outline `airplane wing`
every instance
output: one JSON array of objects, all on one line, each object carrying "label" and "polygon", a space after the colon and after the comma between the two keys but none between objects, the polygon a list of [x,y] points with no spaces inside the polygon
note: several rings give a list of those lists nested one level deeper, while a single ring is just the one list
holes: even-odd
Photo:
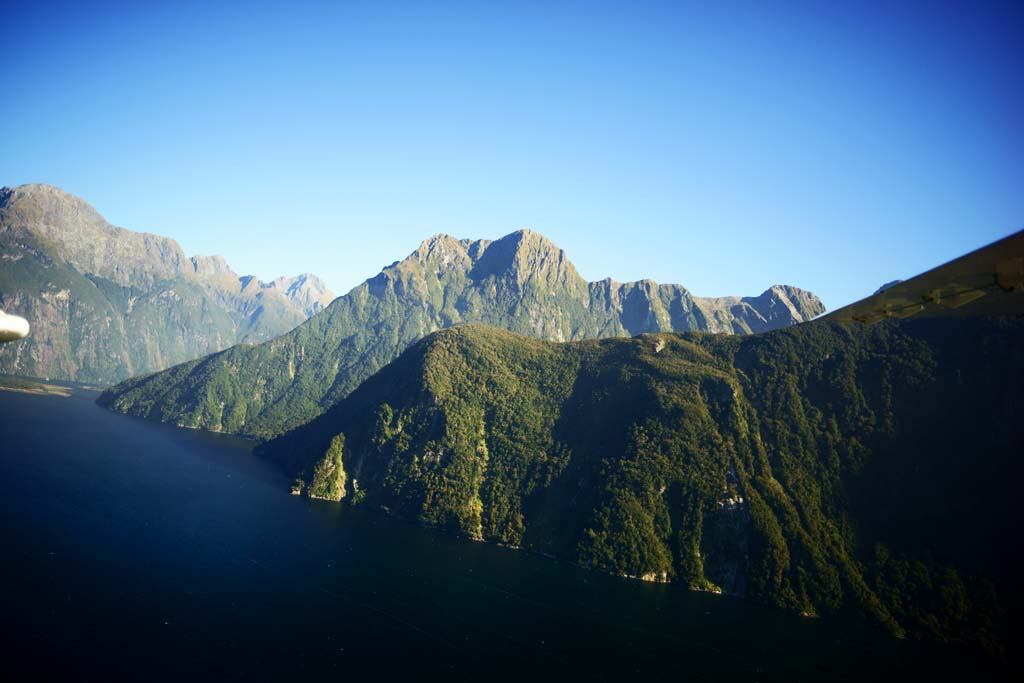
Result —
[{"label": "airplane wing", "polygon": [[1024,314],[1024,229],[1007,237],[912,278],[886,286],[871,296],[815,319],[847,323],[854,322],[871,324],[884,319],[916,317],[946,317]]},{"label": "airplane wing", "polygon": [[14,341],[25,338],[29,333],[30,327],[28,321],[21,317],[7,314],[0,310],[0,343],[5,342]]}]

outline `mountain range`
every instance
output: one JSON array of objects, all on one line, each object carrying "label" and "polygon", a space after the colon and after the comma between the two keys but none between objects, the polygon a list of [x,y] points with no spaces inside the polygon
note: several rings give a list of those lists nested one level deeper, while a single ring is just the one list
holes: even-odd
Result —
[{"label": "mountain range", "polygon": [[[896,635],[1006,646],[1021,552],[1012,541],[1024,430],[1015,416],[1024,370],[1024,329],[1019,315],[921,317],[882,314],[874,326],[813,320],[825,310],[815,295],[791,286],[775,285],[756,297],[701,298],[679,285],[584,280],[560,248],[533,231],[521,230],[494,241],[435,236],[328,306],[311,276],[265,284],[237,276],[217,257],[185,259],[173,241],[111,228],[83,203],[47,189],[20,188],[3,196],[3,240],[6,278],[23,283],[39,277],[41,306],[63,296],[69,310],[108,313],[106,333],[118,313],[154,344],[187,330],[227,340],[216,324],[223,318],[240,343],[154,373],[132,377],[105,391],[97,401],[115,410],[183,426],[235,433],[262,440],[255,452],[285,468],[297,494],[366,506],[471,538],[523,548],[619,575],[744,596],[809,616],[837,615],[869,621]],[[282,300],[311,318],[278,337],[257,325],[276,317],[269,303]],[[68,336],[87,346],[97,341],[74,330],[96,330],[66,314]],[[190,324],[171,331],[157,313],[170,311]],[[148,313],[134,319],[140,300]]]},{"label": "mountain range", "polygon": [[631,335],[650,332],[699,330],[734,333],[759,332],[807,321],[825,310],[817,296],[792,286],[776,285],[755,297],[696,298],[682,285],[660,285],[650,280],[620,284],[609,279],[591,283],[581,277],[563,250],[536,232],[522,229],[495,241],[458,239],[442,234],[425,240],[410,256],[385,268],[291,332],[259,345],[245,344],[144,377],[133,378],[107,391],[100,400],[114,410],[176,424],[264,439],[279,435],[318,416],[416,341],[437,330],[463,323],[477,323],[555,342]]},{"label": "mountain range", "polygon": [[264,283],[251,276],[237,276],[221,256],[187,256],[173,239],[111,226],[88,202],[46,184],[0,189],[0,308],[15,312],[31,321],[32,333],[25,342],[0,348],[0,373],[14,374],[108,385],[134,375],[158,370],[246,341],[264,341],[286,332],[327,306],[334,297],[321,280],[311,273]]}]

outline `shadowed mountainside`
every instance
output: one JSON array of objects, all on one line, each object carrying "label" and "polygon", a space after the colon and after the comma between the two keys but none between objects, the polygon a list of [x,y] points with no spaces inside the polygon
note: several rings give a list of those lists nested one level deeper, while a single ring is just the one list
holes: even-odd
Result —
[{"label": "shadowed mountainside", "polygon": [[615,573],[742,595],[806,614],[852,614],[899,634],[1005,645],[1007,595],[1014,594],[1019,558],[1015,485],[1021,479],[1024,425],[1019,419],[1019,388],[1024,382],[1024,322],[1019,319],[937,319],[850,327],[818,322],[760,335],[652,334],[635,338],[554,344],[480,326],[462,326],[436,333],[416,344],[316,421],[259,447],[257,453],[280,463],[296,478],[296,493],[370,506],[471,537],[526,548]]}]

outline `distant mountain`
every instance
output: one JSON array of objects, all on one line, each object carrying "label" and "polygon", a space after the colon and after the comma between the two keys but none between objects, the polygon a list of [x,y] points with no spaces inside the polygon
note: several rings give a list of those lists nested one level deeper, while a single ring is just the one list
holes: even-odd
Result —
[{"label": "distant mountain", "polygon": [[33,332],[25,341],[0,347],[0,372],[108,385],[136,374],[157,370],[246,341],[264,341],[288,331],[325,307],[334,297],[317,277],[309,274],[262,283],[250,276],[238,277],[220,256],[187,257],[173,239],[111,226],[90,204],[55,187],[42,184],[0,189],[0,307],[30,320]]},{"label": "distant mountain", "polygon": [[808,320],[825,310],[817,296],[794,287],[776,285],[757,297],[699,298],[680,285],[660,285],[649,280],[622,284],[608,279],[590,284],[581,277],[563,251],[537,233],[525,229],[495,241],[457,239],[441,234],[424,241],[413,253],[334,301],[325,311],[286,335],[256,346],[243,345],[145,377],[131,379],[106,392],[100,401],[118,411],[182,425],[265,438],[283,433],[321,414],[413,343],[434,331],[468,321],[555,341],[634,335],[647,332],[698,330],[737,333],[759,332]]},{"label": "distant mountain", "polygon": [[471,537],[529,549],[618,574],[747,596],[807,615],[846,614],[884,626],[894,634],[1004,646],[1009,622],[1003,607],[1013,602],[1021,566],[1016,488],[1023,474],[1024,428],[1016,407],[1024,380],[1024,321],[1013,319],[936,319],[851,327],[819,322],[758,335],[655,334],[623,339],[554,344],[480,326],[461,326],[427,336],[310,424],[258,447],[257,453],[284,465],[296,479],[296,492],[366,505]]}]

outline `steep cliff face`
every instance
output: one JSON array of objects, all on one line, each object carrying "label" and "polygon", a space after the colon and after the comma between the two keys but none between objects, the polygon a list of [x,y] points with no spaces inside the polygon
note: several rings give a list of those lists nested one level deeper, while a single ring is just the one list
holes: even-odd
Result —
[{"label": "steep cliff face", "polygon": [[282,464],[310,495],[349,500],[470,537],[523,547],[615,573],[749,596],[800,613],[857,615],[899,634],[1000,643],[1008,633],[999,608],[1015,590],[1022,553],[1005,542],[1015,534],[1024,427],[1013,411],[1024,376],[1024,324],[1018,319],[919,320],[853,329],[819,322],[761,335],[664,334],[558,345],[472,324],[438,332],[416,344],[323,415],[308,424],[259,447],[256,453]]},{"label": "steep cliff face", "polygon": [[0,190],[0,230],[15,236],[33,236],[45,247],[50,257],[60,259],[79,272],[102,278],[118,286],[148,289],[158,282],[191,275],[192,264],[173,239],[150,234],[126,230],[112,226],[87,202],[51,186],[34,184]]},{"label": "steep cliff face", "polygon": [[700,330],[746,332],[783,326],[809,319],[824,309],[815,295],[794,288],[774,287],[755,299],[697,299],[680,285],[659,285],[649,280],[633,283],[585,282],[562,250],[537,233],[525,229],[496,240],[459,240],[443,234],[425,240],[413,253],[334,301],[324,312],[288,334],[258,346],[242,346],[151,376],[131,380],[107,392],[101,400],[116,410],[188,426],[239,433],[260,438],[274,436],[316,417],[419,339],[436,330],[469,321],[549,340],[564,341],[665,331]]},{"label": "steep cliff face", "polygon": [[173,239],[112,227],[87,202],[48,185],[29,185],[0,191],[0,306],[31,320],[32,334],[23,341],[0,348],[0,372],[108,385],[135,374],[154,371],[245,341],[264,341],[295,327],[332,298],[320,281],[304,277],[267,284],[235,275],[221,256],[187,258]]}]

